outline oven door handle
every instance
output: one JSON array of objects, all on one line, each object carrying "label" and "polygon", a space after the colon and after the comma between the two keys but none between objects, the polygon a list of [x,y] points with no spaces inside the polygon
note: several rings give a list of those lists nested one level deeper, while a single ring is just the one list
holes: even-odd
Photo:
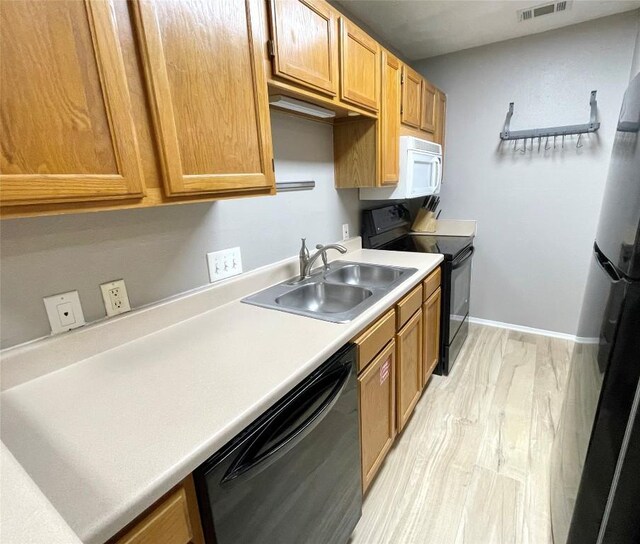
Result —
[{"label": "oven door handle", "polygon": [[466,260],[467,261],[472,256],[475,250],[474,246],[472,246],[461,255],[456,258],[452,263],[452,269],[454,270],[460,268]]}]

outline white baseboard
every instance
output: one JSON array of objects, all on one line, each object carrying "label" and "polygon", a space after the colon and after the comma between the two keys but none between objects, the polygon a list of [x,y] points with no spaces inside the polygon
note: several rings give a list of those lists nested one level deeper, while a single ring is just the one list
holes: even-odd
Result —
[{"label": "white baseboard", "polygon": [[505,329],[539,335],[567,340],[578,343],[591,344],[597,344],[600,339],[593,337],[579,337],[574,335],[552,331],[513,324],[472,317],[470,315],[469,319],[470,323]]}]

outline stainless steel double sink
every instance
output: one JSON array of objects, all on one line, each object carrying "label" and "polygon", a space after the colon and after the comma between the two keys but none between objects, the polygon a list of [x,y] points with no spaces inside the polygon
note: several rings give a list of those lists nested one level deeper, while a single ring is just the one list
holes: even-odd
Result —
[{"label": "stainless steel double sink", "polygon": [[392,290],[410,277],[417,269],[343,261],[333,261],[329,269],[316,272],[304,280],[289,280],[242,299],[245,303],[337,323],[347,323],[372,306]]}]

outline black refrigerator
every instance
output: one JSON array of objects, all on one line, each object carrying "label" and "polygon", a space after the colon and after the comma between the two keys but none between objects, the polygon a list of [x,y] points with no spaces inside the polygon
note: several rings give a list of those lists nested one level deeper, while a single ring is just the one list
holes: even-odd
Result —
[{"label": "black refrigerator", "polygon": [[552,449],[550,482],[551,518],[554,544],[640,544],[640,393],[640,74],[632,81],[625,94],[618,122],[581,316],[578,336],[594,338],[577,344],[572,356],[564,402]]}]

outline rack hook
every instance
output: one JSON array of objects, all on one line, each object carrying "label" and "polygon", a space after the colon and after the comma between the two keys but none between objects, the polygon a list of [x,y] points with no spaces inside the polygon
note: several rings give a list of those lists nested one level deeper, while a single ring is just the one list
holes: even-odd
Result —
[{"label": "rack hook", "polygon": [[565,145],[564,146],[565,140],[565,133],[563,133],[562,136],[562,149],[564,149]]},{"label": "rack hook", "polygon": [[551,146],[548,145],[549,140],[549,136],[546,137],[545,145],[544,149],[547,150],[551,149]]},{"label": "rack hook", "polygon": [[540,152],[541,144],[541,138],[539,135],[538,140],[538,152]]},{"label": "rack hook", "polygon": [[521,153],[524,154],[526,153],[527,147],[527,140],[525,137],[524,142],[524,144],[522,150],[521,148]]},{"label": "rack hook", "polygon": [[518,140],[519,139],[514,139],[513,151],[517,150],[516,149],[517,144]]},{"label": "rack hook", "polygon": [[579,134],[576,146],[577,149],[583,147],[583,144],[581,144],[581,140],[582,134]]}]

